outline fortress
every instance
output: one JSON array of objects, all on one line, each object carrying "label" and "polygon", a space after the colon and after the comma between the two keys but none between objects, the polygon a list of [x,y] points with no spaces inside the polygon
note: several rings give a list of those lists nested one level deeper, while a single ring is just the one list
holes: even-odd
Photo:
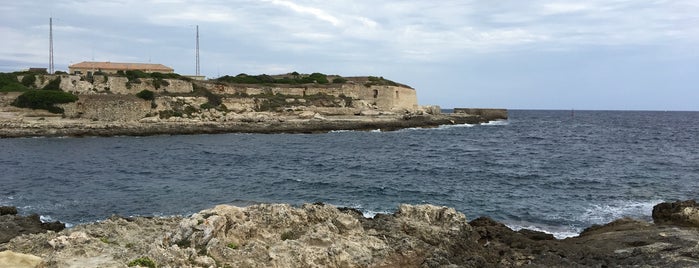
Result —
[{"label": "fortress", "polygon": [[[292,84],[271,83],[257,84],[230,83],[216,80],[201,81],[185,78],[133,78],[119,75],[90,72],[90,75],[82,74],[42,75],[36,81],[36,87],[40,88],[56,79],[60,79],[60,89],[77,95],[80,99],[74,103],[60,104],[67,118],[82,118],[101,121],[137,121],[147,117],[159,116],[161,120],[174,117],[220,121],[237,114],[266,113],[275,113],[288,115],[315,114],[319,116],[356,115],[389,115],[414,113],[420,110],[415,89],[382,78],[370,77],[352,77],[342,78],[343,83],[314,83]],[[154,100],[145,100],[134,96],[145,90],[154,92]],[[202,119],[203,114],[215,114],[214,118],[207,116]]]},{"label": "fortress", "polygon": [[295,73],[273,76],[263,75],[251,76],[243,74],[204,81],[169,73],[115,70],[114,74],[97,70],[88,74],[40,74],[28,72],[5,74],[5,92],[0,93],[0,125],[4,131],[0,133],[0,137],[61,136],[91,136],[232,133],[322,133],[335,130],[394,130],[406,128],[434,127],[452,124],[475,124],[507,118],[507,111],[495,109],[468,109],[453,113],[442,114],[439,106],[419,106],[414,88],[379,77],[344,77],[315,73],[308,75]]}]

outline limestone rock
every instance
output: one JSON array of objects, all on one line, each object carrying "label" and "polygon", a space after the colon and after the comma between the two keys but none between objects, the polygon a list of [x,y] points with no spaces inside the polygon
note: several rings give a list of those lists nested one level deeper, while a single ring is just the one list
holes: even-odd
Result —
[{"label": "limestone rock", "polygon": [[298,117],[302,119],[310,119],[312,118],[317,114],[313,111],[302,111],[302,112],[298,114]]},{"label": "limestone rock", "polygon": [[359,115],[366,116],[377,116],[381,114],[381,111],[376,110],[372,110],[366,109],[360,111]]},{"label": "limestone rock", "polygon": [[695,200],[688,200],[686,201],[679,201],[671,203],[662,203],[654,206],[652,213],[652,218],[656,224],[666,224],[680,226],[695,227],[699,227],[699,204],[697,204]]},{"label": "limestone rock", "polygon": [[27,254],[18,253],[10,251],[2,251],[0,254],[0,267],[15,268],[41,268],[45,267],[43,260],[39,257],[33,255]]},{"label": "limestone rock", "polygon": [[557,240],[548,235],[538,232],[522,230],[515,232],[503,224],[488,218],[479,218],[467,223],[465,216],[452,208],[430,205],[401,205],[394,214],[379,214],[372,218],[365,218],[358,210],[315,203],[296,207],[286,204],[262,204],[245,207],[220,205],[185,218],[126,218],[115,216],[101,222],[82,225],[56,233],[50,232],[16,237],[9,242],[0,245],[0,249],[38,256],[50,267],[121,267],[138,258],[147,257],[155,262],[158,267],[645,267],[695,267],[699,261],[699,233],[697,229],[654,224],[633,219],[621,219],[605,225],[589,228],[579,237]]},{"label": "limestone rock", "polygon": [[160,122],[160,118],[157,114],[156,116],[148,117],[143,118],[139,120],[139,122],[144,123],[155,123]]}]

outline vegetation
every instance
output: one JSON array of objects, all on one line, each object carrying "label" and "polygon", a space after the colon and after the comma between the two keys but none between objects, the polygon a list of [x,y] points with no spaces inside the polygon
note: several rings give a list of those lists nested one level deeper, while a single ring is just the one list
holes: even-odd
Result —
[{"label": "vegetation", "polygon": [[138,70],[130,70],[126,71],[117,71],[117,76],[122,76],[126,77],[130,81],[134,81],[140,78],[166,79],[172,79],[191,80],[188,78],[180,75],[176,73],[160,73],[158,72],[148,73]]},{"label": "vegetation", "polygon": [[206,88],[196,83],[193,83],[193,93],[198,96],[202,96],[206,97],[208,101],[207,103],[212,106],[215,107],[219,107],[222,103],[222,99],[220,96],[213,93]]},{"label": "vegetation", "polygon": [[0,92],[4,92],[25,91],[29,89],[17,80],[18,73],[0,73]]},{"label": "vegetation", "polygon": [[153,101],[155,98],[155,93],[149,90],[142,90],[135,95],[141,99]]},{"label": "vegetation", "polygon": [[128,267],[139,266],[153,268],[157,267],[156,266],[155,262],[148,257],[140,257],[128,263]]},{"label": "vegetation", "polygon": [[333,84],[342,84],[347,82],[347,79],[346,79],[342,77],[336,77],[338,78],[334,78],[332,81]]},{"label": "vegetation", "polygon": [[32,74],[28,74],[24,75],[21,81],[21,84],[28,88],[33,87],[34,87],[36,80],[36,75]]},{"label": "vegetation", "polygon": [[45,90],[60,91],[61,91],[60,86],[61,81],[61,77],[60,76],[51,81],[45,86],[41,89]]},{"label": "vegetation", "polygon": [[68,103],[73,102],[78,100],[78,97],[72,94],[63,91],[45,90],[32,90],[26,92],[19,96],[17,98],[11,105],[22,108],[43,109],[50,111],[48,112],[57,113],[61,113],[64,111],[62,108],[54,106],[55,104]]},{"label": "vegetation", "polygon": [[228,243],[227,246],[228,248],[233,249],[237,249],[238,247],[238,245],[232,242],[230,243]]},{"label": "vegetation", "polygon": [[[242,73],[235,76],[225,76],[215,79],[220,82],[247,84],[312,84],[310,83],[326,84],[330,83],[326,75],[321,73],[313,73],[309,75],[302,75],[296,72],[294,72],[280,78],[276,78],[266,74],[258,75],[249,75]],[[347,81],[346,79],[337,80],[337,83],[343,83]]]},{"label": "vegetation", "polygon": [[401,86],[401,85],[393,81],[380,77],[369,76],[368,79],[370,81],[364,84],[366,87],[375,86]]}]

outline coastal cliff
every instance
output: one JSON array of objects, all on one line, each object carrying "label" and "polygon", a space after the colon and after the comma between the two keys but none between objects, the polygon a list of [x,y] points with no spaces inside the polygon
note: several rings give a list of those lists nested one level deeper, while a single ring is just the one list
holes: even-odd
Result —
[{"label": "coastal cliff", "polygon": [[652,213],[656,224],[630,219],[620,219],[605,225],[590,227],[577,237],[558,240],[549,234],[527,230],[514,231],[488,218],[480,218],[468,221],[465,215],[451,208],[428,205],[401,205],[393,215],[379,214],[372,218],[365,218],[359,211],[317,203],[294,207],[284,204],[263,204],[246,207],[220,205],[185,218],[126,218],[115,216],[101,222],[82,225],[61,231],[19,236],[0,246],[0,260],[26,260],[27,267],[70,267],[79,266],[102,267],[122,267],[139,265],[145,267],[569,267],[687,267],[699,265],[699,230],[695,220],[699,215],[699,206],[693,201],[658,204]]},{"label": "coastal cliff", "polygon": [[[296,78],[242,75],[207,81],[197,81],[173,75],[140,73],[123,76],[111,75],[37,75],[27,74],[15,77],[17,81],[28,81],[29,91],[56,91],[74,95],[76,99],[48,106],[48,110],[15,107],[16,100],[25,94],[21,92],[0,92],[0,137],[59,136],[99,136],[132,135],[231,133],[237,132],[254,133],[311,133],[335,130],[391,130],[416,127],[432,127],[451,124],[476,124],[496,120],[508,119],[506,111],[486,112],[479,110],[444,115],[438,106],[418,106],[416,89],[379,77],[331,77],[316,73],[309,76],[295,74]],[[26,101],[31,106],[46,100]],[[332,79],[333,83],[326,82],[328,77]],[[310,78],[326,81],[320,83]]]}]

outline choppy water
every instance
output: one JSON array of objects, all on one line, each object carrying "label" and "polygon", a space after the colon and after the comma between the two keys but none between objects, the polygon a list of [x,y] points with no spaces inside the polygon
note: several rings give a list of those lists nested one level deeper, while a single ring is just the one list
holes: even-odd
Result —
[{"label": "choppy water", "polygon": [[400,203],[427,203],[455,207],[470,219],[487,215],[514,228],[526,227],[547,231],[561,237],[574,235],[590,225],[605,223],[623,216],[650,219],[651,207],[658,202],[699,198],[699,112],[614,112],[572,111],[510,111],[510,120],[474,126],[453,126],[434,129],[410,129],[393,132],[335,132],[324,134],[237,134],[181,136],[0,139],[0,205],[15,205],[25,213],[39,213],[47,218],[75,224],[104,219],[112,214],[129,215],[185,215],[222,203],[243,205],[261,202],[281,202],[288,203],[321,202],[358,208],[369,216],[375,213],[394,211]]}]

